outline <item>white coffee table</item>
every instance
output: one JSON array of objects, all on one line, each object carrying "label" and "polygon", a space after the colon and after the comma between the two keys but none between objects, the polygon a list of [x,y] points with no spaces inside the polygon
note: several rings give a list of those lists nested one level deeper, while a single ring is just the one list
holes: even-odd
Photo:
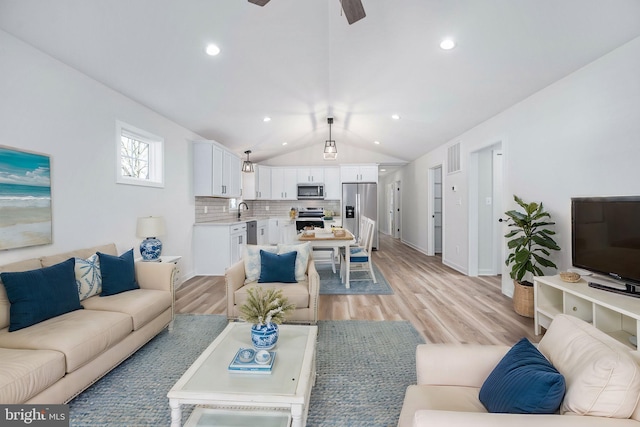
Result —
[{"label": "white coffee table", "polygon": [[190,367],[167,394],[171,410],[171,427],[181,426],[181,404],[201,405],[211,408],[233,409],[238,411],[238,416],[244,416],[248,411],[281,410],[290,414],[292,427],[301,427],[306,425],[311,389],[315,382],[316,370],[315,355],[317,332],[317,326],[291,325],[279,325],[280,331],[278,342],[275,348],[276,356],[272,373],[268,374],[237,373],[228,371],[228,366],[237,351],[241,347],[251,347],[250,332],[251,325],[243,322],[231,322]]}]

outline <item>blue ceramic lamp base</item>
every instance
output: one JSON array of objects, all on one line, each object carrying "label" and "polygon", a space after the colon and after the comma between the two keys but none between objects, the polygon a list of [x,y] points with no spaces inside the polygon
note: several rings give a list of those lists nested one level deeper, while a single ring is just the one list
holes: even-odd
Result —
[{"label": "blue ceramic lamp base", "polygon": [[154,237],[150,237],[141,242],[140,247],[140,251],[143,261],[159,261],[162,249],[162,244],[160,240]]}]

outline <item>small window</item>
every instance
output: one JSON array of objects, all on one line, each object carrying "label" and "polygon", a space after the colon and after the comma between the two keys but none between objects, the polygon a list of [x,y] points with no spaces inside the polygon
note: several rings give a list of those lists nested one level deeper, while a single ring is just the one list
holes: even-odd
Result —
[{"label": "small window", "polygon": [[116,126],[117,160],[117,183],[124,184],[160,187],[164,187],[163,154],[164,139],[143,130],[134,127],[123,122],[117,121]]}]

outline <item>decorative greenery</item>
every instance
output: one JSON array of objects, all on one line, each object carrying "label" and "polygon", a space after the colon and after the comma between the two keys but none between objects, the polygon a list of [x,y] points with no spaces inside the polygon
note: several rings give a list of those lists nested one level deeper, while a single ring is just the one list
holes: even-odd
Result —
[{"label": "decorative greenery", "polygon": [[556,233],[544,227],[556,224],[550,221],[550,214],[544,210],[542,203],[525,203],[518,197],[514,195],[514,199],[519,206],[523,208],[524,212],[510,210],[505,213],[509,218],[506,224],[514,229],[503,237],[512,238],[508,243],[508,248],[512,251],[506,259],[506,266],[513,264],[511,268],[510,277],[515,280],[522,283],[524,277],[529,273],[534,276],[539,276],[544,274],[539,266],[557,268],[555,264],[546,257],[550,256],[550,250],[561,250],[551,236]]},{"label": "decorative greenery", "polygon": [[284,322],[286,315],[295,308],[294,304],[289,303],[288,298],[284,297],[281,290],[277,289],[263,289],[262,286],[248,289],[248,300],[240,307],[241,319],[248,322],[260,325],[272,323],[277,324]]}]

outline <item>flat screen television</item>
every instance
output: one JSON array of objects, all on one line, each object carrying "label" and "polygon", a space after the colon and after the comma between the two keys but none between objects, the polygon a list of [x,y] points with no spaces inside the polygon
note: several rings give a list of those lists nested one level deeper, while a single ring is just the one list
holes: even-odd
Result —
[{"label": "flat screen television", "polygon": [[572,260],[573,266],[608,276],[616,280],[621,289],[627,293],[636,293],[640,297],[640,196],[628,196],[624,197],[604,197],[572,198]]}]

